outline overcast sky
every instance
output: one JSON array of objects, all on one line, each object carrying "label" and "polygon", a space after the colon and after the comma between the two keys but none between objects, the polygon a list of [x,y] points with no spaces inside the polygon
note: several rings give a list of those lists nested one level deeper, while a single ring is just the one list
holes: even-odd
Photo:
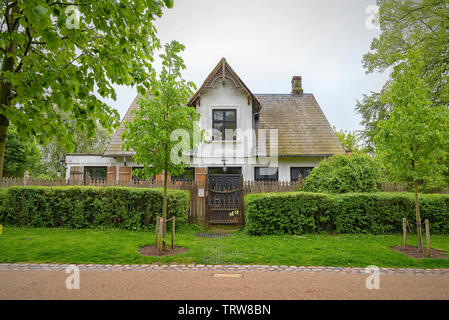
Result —
[{"label": "overcast sky", "polygon": [[[361,98],[363,93],[380,90],[386,79],[386,75],[376,74],[366,75],[361,62],[363,55],[368,51],[373,37],[378,36],[379,31],[366,27],[366,21],[370,18],[366,8],[375,4],[375,0],[202,0],[174,0],[174,8],[165,10],[163,15],[156,23],[158,35],[162,42],[177,40],[185,45],[186,49],[183,55],[187,68],[184,73],[184,78],[194,82],[199,87],[221,58],[225,57],[228,62],[253,93],[289,93],[291,89],[291,78],[295,75],[302,75],[304,92],[314,94],[330,123],[340,129],[360,130],[359,118],[354,109],[356,100]],[[137,92],[135,88],[117,87],[117,101],[107,101],[110,105],[117,108],[122,118]]]}]

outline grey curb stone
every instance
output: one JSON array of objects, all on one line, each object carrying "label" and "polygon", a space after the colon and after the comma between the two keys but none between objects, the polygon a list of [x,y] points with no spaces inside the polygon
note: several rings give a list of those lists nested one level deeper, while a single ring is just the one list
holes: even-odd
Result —
[{"label": "grey curb stone", "polygon": [[[275,265],[271,266],[267,265],[227,265],[181,264],[162,265],[156,264],[131,265],[79,264],[80,270],[89,271],[180,271],[187,272],[191,271],[232,272],[249,272],[253,271],[286,272],[296,272],[315,273],[324,272],[352,274],[356,273],[367,274],[366,268],[356,267],[340,267],[318,266],[297,266]],[[9,271],[13,270],[22,271],[63,271],[70,264],[60,264],[14,263],[0,263],[0,271]],[[379,268],[380,273],[384,275],[400,274],[417,275],[430,275],[449,276],[449,269],[445,269],[441,268],[437,269],[407,268]]]}]

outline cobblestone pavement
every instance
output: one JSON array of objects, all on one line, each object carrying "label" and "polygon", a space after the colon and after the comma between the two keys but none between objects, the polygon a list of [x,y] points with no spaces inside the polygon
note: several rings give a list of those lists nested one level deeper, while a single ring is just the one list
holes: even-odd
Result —
[{"label": "cobblestone pavement", "polygon": [[[310,266],[262,265],[215,265],[193,264],[186,265],[182,264],[172,264],[168,265],[158,264],[128,265],[87,264],[77,264],[76,266],[82,271],[176,271],[180,272],[199,271],[226,272],[245,272],[258,271],[315,273],[321,272],[328,273],[367,273],[366,268],[346,267],[323,267]],[[0,271],[53,271],[64,270],[71,264],[40,264],[18,263],[0,263]],[[379,268],[380,274],[396,274],[419,275],[434,275],[449,276],[449,269],[426,269],[404,268]]]}]

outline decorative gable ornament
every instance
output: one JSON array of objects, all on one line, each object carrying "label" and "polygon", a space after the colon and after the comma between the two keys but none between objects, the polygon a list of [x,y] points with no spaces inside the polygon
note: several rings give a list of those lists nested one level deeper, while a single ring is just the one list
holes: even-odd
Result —
[{"label": "decorative gable ornament", "polygon": [[248,97],[248,106],[252,101],[253,108],[253,112],[259,112],[261,107],[259,102],[257,99],[239,77],[223,57],[217,65],[209,75],[204,82],[197,92],[193,95],[188,104],[189,106],[193,106],[200,105],[200,97],[201,93],[208,89],[217,89],[216,84],[221,82],[224,87],[227,79],[228,80],[233,83],[234,88],[243,90],[247,93]]}]

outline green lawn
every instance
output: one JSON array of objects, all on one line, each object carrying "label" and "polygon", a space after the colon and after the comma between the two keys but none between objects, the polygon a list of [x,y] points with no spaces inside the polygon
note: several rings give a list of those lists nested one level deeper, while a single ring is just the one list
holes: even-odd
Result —
[{"label": "green lawn", "polygon": [[[350,266],[365,267],[369,265],[384,267],[449,268],[449,259],[425,259],[421,260],[413,259],[391,250],[390,246],[401,245],[402,235],[325,235],[283,236],[267,236],[257,237],[247,235],[243,232],[237,232],[233,236],[221,239],[209,239],[197,237],[196,233],[204,231],[198,227],[184,226],[177,229],[177,245],[188,247],[190,251],[181,255],[169,257],[147,257],[139,255],[138,250],[141,246],[154,243],[154,233],[146,232],[54,229],[44,228],[22,228],[5,226],[0,239],[0,262],[57,263],[78,263],[125,264],[174,263],[231,264],[311,265],[318,266]],[[433,235],[432,244],[434,248],[449,251],[449,236]],[[411,234],[409,244],[416,245],[416,238]]]}]

